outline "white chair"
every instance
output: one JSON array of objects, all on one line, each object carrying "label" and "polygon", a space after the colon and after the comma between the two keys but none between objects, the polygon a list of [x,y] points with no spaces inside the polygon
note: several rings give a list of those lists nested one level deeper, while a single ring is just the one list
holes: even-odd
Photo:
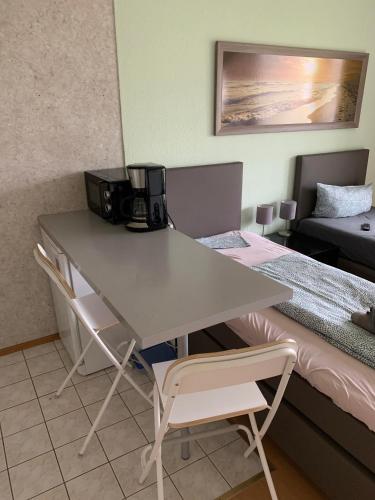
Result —
[{"label": "white chair", "polygon": [[[221,420],[240,415],[248,414],[252,431],[245,425],[231,425],[226,428],[209,432],[196,433],[166,440],[180,443],[230,431],[244,430],[248,437],[250,445],[245,454],[246,459],[257,446],[257,448],[272,499],[277,500],[276,493],[261,441],[271,422],[279,406],[297,357],[297,344],[292,340],[271,343],[253,347],[216,353],[188,356],[179,360],[154,364],[153,369],[155,374],[154,397],[155,442],[144,450],[141,459],[143,470],[140,479],[140,483],[144,482],[151,469],[153,462],[156,462],[158,500],[163,500],[163,477],[161,451],[162,442],[166,433],[170,428],[181,429],[205,423]],[[278,390],[270,407],[255,382],[260,380],[281,375]],[[269,412],[259,431],[253,414],[267,408]],[[160,401],[164,411],[161,417]]]},{"label": "white chair", "polygon": [[[63,390],[75,372],[94,341],[116,368],[117,372],[110,389],[86,438],[78,454],[83,455],[110,401],[121,378],[124,377],[134,388],[140,394],[152,405],[151,395],[145,393],[126,371],[130,356],[133,354],[153,378],[153,372],[135,348],[135,340],[131,339],[123,327],[119,328],[114,332],[112,327],[121,326],[117,319],[99,297],[95,294],[90,294],[77,299],[73,290],[55,265],[49,258],[42,246],[38,244],[34,251],[35,259],[48,275],[63,295],[78,319],[83,325],[91,337],[81,354],[64,381],[57,391],[56,397],[60,396]],[[120,342],[114,347],[104,338],[111,330],[111,344],[114,338]],[[124,355],[120,355],[119,350],[127,345],[127,349]]]}]

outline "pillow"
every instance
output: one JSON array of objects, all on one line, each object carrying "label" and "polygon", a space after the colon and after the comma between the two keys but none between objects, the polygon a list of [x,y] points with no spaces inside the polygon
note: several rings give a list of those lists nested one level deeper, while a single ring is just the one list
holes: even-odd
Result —
[{"label": "pillow", "polygon": [[373,189],[372,184],[356,186],[336,186],[319,183],[317,183],[317,200],[315,208],[312,214],[315,217],[336,218],[354,216],[369,211],[372,205]]},{"label": "pillow", "polygon": [[209,237],[205,237],[197,239],[198,242],[212,249],[220,249],[239,248],[248,247],[251,245],[247,241],[242,238],[239,234],[226,234],[222,235],[217,235]]}]

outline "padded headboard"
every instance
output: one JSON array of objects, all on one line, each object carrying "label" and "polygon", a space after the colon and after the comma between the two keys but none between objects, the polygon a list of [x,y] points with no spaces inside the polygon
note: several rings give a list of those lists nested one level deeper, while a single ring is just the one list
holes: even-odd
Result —
[{"label": "padded headboard", "polygon": [[240,229],[241,223],[241,208],[243,163],[239,162],[176,168],[167,168],[166,173],[166,186],[168,211],[178,230],[194,238],[222,233],[227,231]]},{"label": "padded headboard", "polygon": [[368,149],[355,150],[321,154],[301,155],[296,157],[296,166],[294,186],[294,198],[297,202],[297,209],[296,218],[293,225],[296,227],[299,220],[310,216],[315,207],[316,199],[316,186],[317,182],[334,185],[360,185],[365,183],[369,151]]}]

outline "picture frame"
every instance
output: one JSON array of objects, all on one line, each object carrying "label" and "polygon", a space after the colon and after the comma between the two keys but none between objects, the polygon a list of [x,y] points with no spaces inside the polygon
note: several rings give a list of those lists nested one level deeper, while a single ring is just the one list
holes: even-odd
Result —
[{"label": "picture frame", "polygon": [[359,124],[369,53],[300,48],[218,41],[216,45],[215,135],[242,134],[272,132],[350,128],[357,128]]}]

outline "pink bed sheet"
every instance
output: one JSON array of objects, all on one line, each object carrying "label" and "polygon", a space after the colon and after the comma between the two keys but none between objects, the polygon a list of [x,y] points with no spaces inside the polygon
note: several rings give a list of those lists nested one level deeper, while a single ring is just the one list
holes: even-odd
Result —
[{"label": "pink bed sheet", "polygon": [[[375,370],[348,355],[325,341],[313,332],[273,308],[269,308],[260,312],[248,314],[226,323],[234,331],[248,344],[255,345],[276,340],[291,338],[298,342],[299,352],[295,370],[314,387],[327,396],[339,407],[367,425],[371,430],[375,432]],[[291,252],[291,250],[276,244],[258,235],[248,232],[241,232],[241,236],[250,243],[250,247],[219,251],[224,254],[247,266],[260,264]]]}]

